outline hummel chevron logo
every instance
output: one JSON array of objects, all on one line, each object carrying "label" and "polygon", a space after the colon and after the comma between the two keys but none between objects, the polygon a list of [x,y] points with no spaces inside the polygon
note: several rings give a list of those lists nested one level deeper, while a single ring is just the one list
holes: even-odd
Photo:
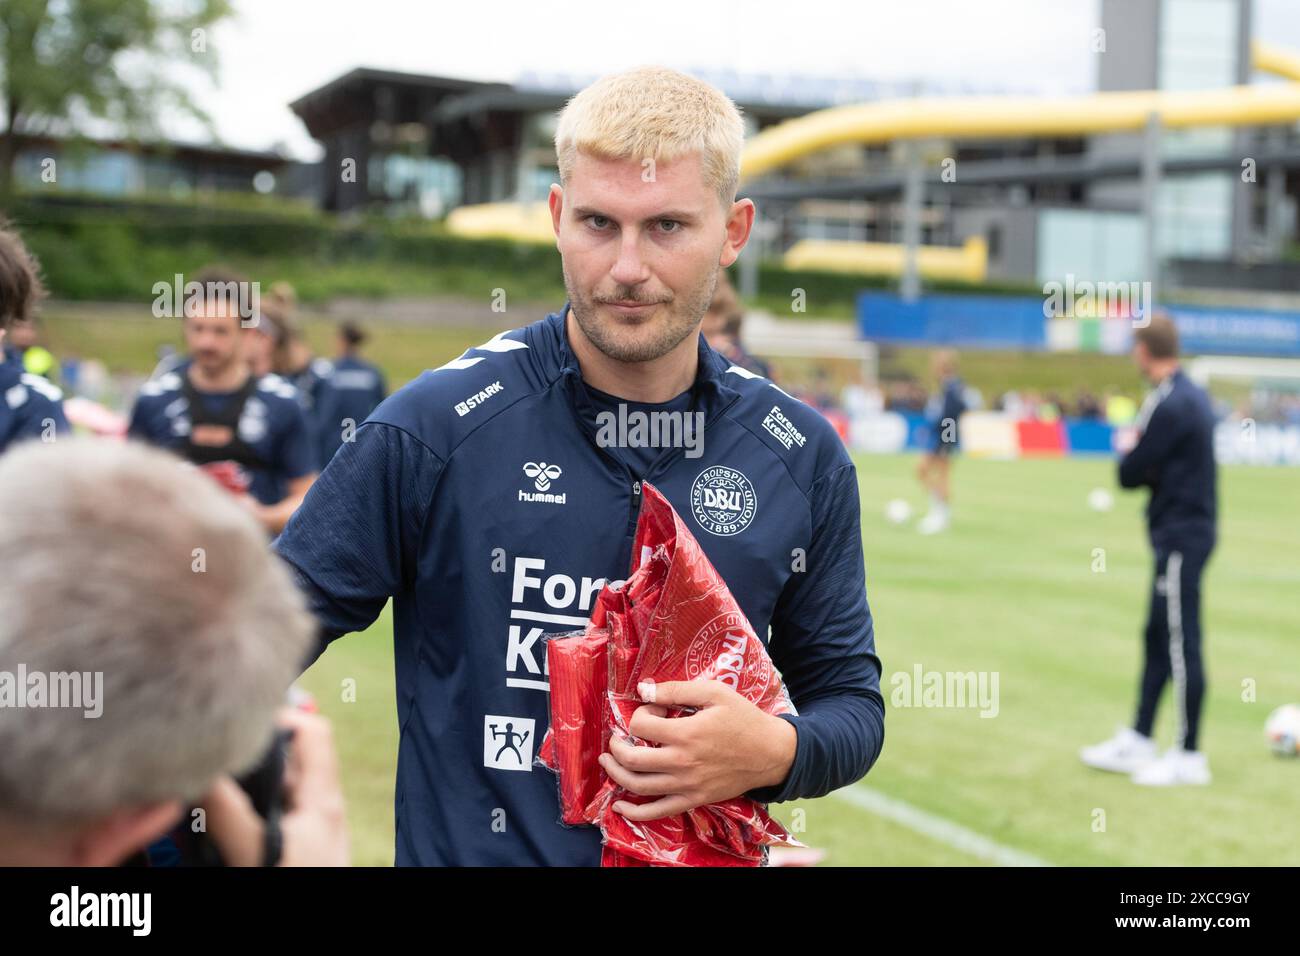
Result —
[{"label": "hummel chevron logo", "polygon": [[522,468],[527,477],[535,479],[535,486],[540,491],[548,491],[551,481],[559,478],[563,470],[558,466],[544,462],[539,463],[527,462]]},{"label": "hummel chevron logo", "polygon": [[561,476],[563,470],[557,465],[548,463],[544,461],[538,462],[529,461],[524,464],[522,470],[527,477],[533,479],[537,491],[532,493],[518,488],[518,500],[522,502],[557,504],[564,505],[567,499],[567,493],[554,493],[549,491],[553,482]]}]

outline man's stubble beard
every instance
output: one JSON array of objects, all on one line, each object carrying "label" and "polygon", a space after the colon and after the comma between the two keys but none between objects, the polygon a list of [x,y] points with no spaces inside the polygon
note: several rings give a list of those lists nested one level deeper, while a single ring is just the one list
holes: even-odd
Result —
[{"label": "man's stubble beard", "polygon": [[598,314],[603,305],[592,298],[582,295],[572,281],[567,268],[561,268],[572,312],[579,327],[588,340],[603,354],[616,361],[630,363],[653,361],[669,353],[690,335],[698,330],[705,312],[713,297],[720,270],[716,270],[706,283],[683,300],[675,299],[669,302],[656,302],[657,307],[668,317],[658,316],[651,320],[656,326],[656,333],[645,341],[628,342],[612,324],[602,320]]}]

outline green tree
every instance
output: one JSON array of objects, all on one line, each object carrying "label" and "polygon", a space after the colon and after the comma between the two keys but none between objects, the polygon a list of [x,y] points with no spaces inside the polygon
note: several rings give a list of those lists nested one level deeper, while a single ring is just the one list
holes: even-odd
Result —
[{"label": "green tree", "polygon": [[76,139],[89,118],[111,121],[127,136],[158,136],[158,119],[163,109],[194,118],[211,130],[211,119],[192,99],[181,78],[194,69],[215,78],[217,66],[210,28],[231,14],[230,0],[0,0],[0,103],[5,111],[0,133],[0,196],[12,190],[15,158],[24,137],[52,135]]}]

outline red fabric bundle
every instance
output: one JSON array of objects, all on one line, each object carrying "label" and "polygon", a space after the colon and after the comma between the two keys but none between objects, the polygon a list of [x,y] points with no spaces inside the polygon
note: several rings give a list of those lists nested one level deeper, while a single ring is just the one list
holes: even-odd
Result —
[{"label": "red fabric bundle", "polygon": [[[635,690],[639,681],[721,680],[769,714],[796,712],[773,664],[728,589],[678,515],[656,489],[643,482],[643,503],[633,547],[633,573],[620,588],[605,587],[598,597],[586,631],[550,638],[547,649],[551,696],[551,724],[539,752],[539,761],[558,774],[563,822],[599,825],[605,841],[601,866],[740,866],[761,864],[764,845],[801,846],[758,803],[742,796],[645,823],[632,822],[610,808],[617,799],[640,804],[657,798],[629,794],[609,779],[596,761],[614,731],[628,737],[632,715],[642,703]],[[684,716],[691,709],[669,708],[668,717]],[[651,742],[632,738],[637,745],[656,746]]]}]

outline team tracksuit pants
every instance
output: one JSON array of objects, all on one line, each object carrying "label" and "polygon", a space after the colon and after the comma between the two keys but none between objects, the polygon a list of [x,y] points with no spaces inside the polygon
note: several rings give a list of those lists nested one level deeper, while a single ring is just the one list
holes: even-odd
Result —
[{"label": "team tracksuit pants", "polygon": [[1190,751],[1197,750],[1199,723],[1206,683],[1202,655],[1201,604],[1201,576],[1213,548],[1212,542],[1191,539],[1163,543],[1155,547],[1155,570],[1145,631],[1145,661],[1141,679],[1139,700],[1134,729],[1151,737],[1158,703],[1166,683],[1172,682],[1176,713],[1175,746]]}]

